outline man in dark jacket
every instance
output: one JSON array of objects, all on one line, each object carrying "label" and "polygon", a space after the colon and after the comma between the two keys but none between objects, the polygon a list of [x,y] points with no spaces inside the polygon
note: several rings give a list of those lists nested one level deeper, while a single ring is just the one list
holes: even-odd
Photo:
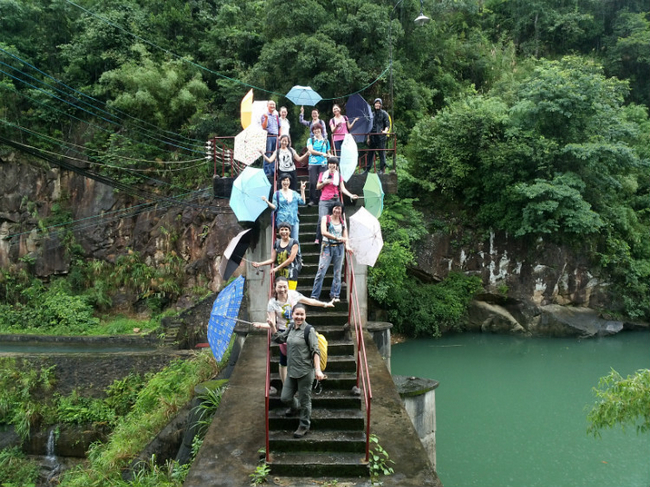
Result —
[{"label": "man in dark jacket", "polygon": [[367,143],[370,149],[369,156],[365,170],[365,173],[372,169],[375,157],[375,152],[379,152],[380,164],[377,173],[382,175],[385,171],[386,161],[385,149],[387,137],[386,135],[389,131],[390,126],[389,117],[386,111],[381,108],[383,104],[381,98],[374,99],[374,109],[373,124],[371,130],[372,134],[368,136]]}]

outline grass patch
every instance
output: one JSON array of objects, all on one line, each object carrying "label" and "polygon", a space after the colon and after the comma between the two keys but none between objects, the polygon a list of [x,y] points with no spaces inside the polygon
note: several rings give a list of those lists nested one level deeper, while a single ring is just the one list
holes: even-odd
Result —
[{"label": "grass patch", "polygon": [[0,479],[2,487],[25,487],[34,486],[39,477],[39,467],[36,462],[27,459],[24,453],[17,447],[0,450]]},{"label": "grass patch", "polygon": [[[60,485],[64,487],[88,487],[110,485],[122,485],[121,473],[129,464],[170,420],[176,412],[190,400],[196,385],[215,375],[218,369],[210,351],[204,351],[188,360],[177,360],[157,374],[148,376],[148,383],[138,393],[136,401],[128,414],[118,420],[117,425],[106,443],[93,444],[88,452],[89,466],[68,472],[62,476]],[[179,485],[170,476],[169,483],[158,478],[159,485]],[[172,476],[178,476],[178,469],[170,468],[165,470]],[[161,470],[153,469],[157,477],[161,474]]]}]

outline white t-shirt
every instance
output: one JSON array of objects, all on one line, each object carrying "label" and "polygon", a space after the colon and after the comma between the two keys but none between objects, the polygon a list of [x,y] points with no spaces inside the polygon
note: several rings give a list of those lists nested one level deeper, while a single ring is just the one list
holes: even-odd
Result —
[{"label": "white t-shirt", "polygon": [[289,135],[290,131],[290,123],[288,119],[284,118],[284,119],[280,117],[281,136],[282,135]]},{"label": "white t-shirt", "polygon": [[274,312],[276,316],[276,327],[278,331],[282,331],[287,328],[291,319],[292,308],[305,297],[302,294],[294,290],[288,290],[287,303],[281,303],[274,298],[271,298],[268,303],[267,312],[272,313]]},{"label": "white t-shirt", "polygon": [[280,148],[278,151],[278,167],[281,172],[286,172],[295,171],[296,167],[294,162],[292,149],[284,149]]}]

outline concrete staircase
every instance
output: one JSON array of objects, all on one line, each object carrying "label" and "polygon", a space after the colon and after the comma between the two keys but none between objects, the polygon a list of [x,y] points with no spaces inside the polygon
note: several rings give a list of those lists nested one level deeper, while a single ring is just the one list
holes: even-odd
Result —
[{"label": "concrete staircase", "polygon": [[[353,343],[347,322],[348,316],[348,304],[345,299],[346,291],[344,287],[341,292],[341,300],[334,309],[308,308],[306,320],[328,339],[328,361],[325,373],[328,378],[322,382],[322,393],[312,392],[312,412],[310,432],[303,438],[293,439],[293,431],[298,427],[298,419],[285,417],[286,406],[280,402],[281,383],[278,373],[279,351],[277,345],[272,344],[271,384],[279,392],[271,396],[269,417],[270,467],[273,475],[304,477],[350,476],[348,477],[369,476],[368,466],[364,463],[366,438],[365,431],[365,415],[363,411],[361,396],[353,393],[352,389],[356,384],[356,366]],[[320,246],[314,244],[316,223],[318,214],[317,207],[300,207],[300,238],[303,261],[303,268],[298,281],[298,291],[309,298],[318,266]],[[327,299],[332,280],[331,267],[323,285],[322,298]]]}]

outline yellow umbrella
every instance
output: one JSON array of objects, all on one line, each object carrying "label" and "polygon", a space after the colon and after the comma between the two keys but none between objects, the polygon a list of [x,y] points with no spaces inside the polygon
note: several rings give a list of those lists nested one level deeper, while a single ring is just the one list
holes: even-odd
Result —
[{"label": "yellow umbrella", "polygon": [[252,120],[253,104],[253,88],[244,97],[241,102],[241,124],[243,129],[246,129],[250,125]]}]

